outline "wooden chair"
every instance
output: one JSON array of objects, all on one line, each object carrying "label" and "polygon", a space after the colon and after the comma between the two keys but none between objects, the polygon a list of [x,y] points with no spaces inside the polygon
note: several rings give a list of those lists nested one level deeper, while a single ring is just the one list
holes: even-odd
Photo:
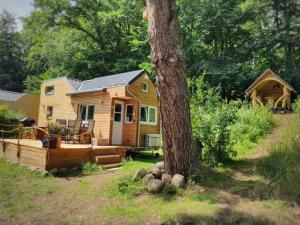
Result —
[{"label": "wooden chair", "polygon": [[70,129],[68,128],[69,137],[69,141],[73,141],[73,143],[76,143],[78,140],[75,138],[80,134],[81,128],[82,120],[76,120],[73,128]]},{"label": "wooden chair", "polygon": [[92,135],[93,137],[93,131],[95,123],[95,120],[89,120],[87,130],[82,133],[75,135],[72,136],[73,143],[74,143],[78,142],[82,144],[86,144],[91,143]]}]

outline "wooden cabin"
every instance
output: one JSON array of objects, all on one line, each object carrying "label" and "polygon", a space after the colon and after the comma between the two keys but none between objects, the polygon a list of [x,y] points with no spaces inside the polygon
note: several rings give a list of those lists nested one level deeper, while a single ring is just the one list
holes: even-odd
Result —
[{"label": "wooden cabin", "polygon": [[10,110],[21,112],[24,116],[24,117],[28,117],[33,118],[36,122],[38,119],[38,115],[39,109],[38,111],[39,105],[39,98],[40,98],[38,94],[25,93],[13,92],[4,90],[0,90],[0,104],[2,104],[7,105]]},{"label": "wooden cabin", "polygon": [[159,104],[154,83],[151,80],[146,72],[141,70],[118,74],[82,81],[75,80],[65,77],[60,77],[42,82],[41,89],[38,125],[43,127],[52,121],[56,122],[56,119],[69,120],[81,119],[82,121],[95,120],[94,132],[94,136],[101,145],[115,145],[137,147],[144,147],[146,135],[155,137],[159,136],[160,132]]},{"label": "wooden cabin", "polygon": [[271,109],[291,110],[291,106],[292,96],[296,94],[295,89],[289,84],[272,71],[268,69],[263,73],[250,85],[246,91],[246,93],[251,99],[253,107],[259,106],[266,106]]}]

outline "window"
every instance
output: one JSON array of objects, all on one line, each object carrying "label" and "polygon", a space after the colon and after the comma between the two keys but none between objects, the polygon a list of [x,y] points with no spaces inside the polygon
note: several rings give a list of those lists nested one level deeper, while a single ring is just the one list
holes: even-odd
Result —
[{"label": "window", "polygon": [[79,105],[78,115],[78,119],[79,118],[84,121],[91,120],[95,119],[94,118],[94,105]]},{"label": "window", "polygon": [[157,109],[156,107],[148,106],[141,106],[140,111],[140,119],[141,123],[146,124],[156,125],[157,121]]},{"label": "window", "polygon": [[48,95],[53,95],[54,93],[54,86],[47,86],[45,90],[45,94]]},{"label": "window", "polygon": [[142,91],[144,92],[148,92],[148,84],[145,82],[143,82],[142,85]]},{"label": "window", "polygon": [[146,106],[141,106],[140,111],[140,121],[146,123],[147,123],[148,119],[147,113],[148,115],[147,108]]},{"label": "window", "polygon": [[53,106],[47,106],[47,117],[48,121],[50,119],[52,119],[53,113]]},{"label": "window", "polygon": [[154,107],[149,107],[149,123],[154,124],[156,124],[156,108]]},{"label": "window", "polygon": [[115,103],[115,106],[114,119],[115,122],[121,122],[122,120],[122,104],[118,103]]},{"label": "window", "polygon": [[133,115],[133,106],[131,104],[127,104],[126,107],[126,114],[125,123],[132,123]]}]

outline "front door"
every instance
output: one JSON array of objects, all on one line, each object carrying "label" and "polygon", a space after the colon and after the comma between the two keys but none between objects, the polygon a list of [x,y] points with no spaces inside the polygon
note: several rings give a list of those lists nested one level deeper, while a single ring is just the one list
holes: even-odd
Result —
[{"label": "front door", "polygon": [[114,110],[113,126],[112,133],[112,144],[115,145],[122,145],[122,141],[123,125],[123,120],[124,102],[120,101],[115,101]]}]

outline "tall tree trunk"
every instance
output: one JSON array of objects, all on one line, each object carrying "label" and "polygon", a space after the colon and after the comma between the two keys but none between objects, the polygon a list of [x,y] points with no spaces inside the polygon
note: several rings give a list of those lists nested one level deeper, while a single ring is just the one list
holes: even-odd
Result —
[{"label": "tall tree trunk", "polygon": [[149,35],[151,50],[152,63],[157,75],[157,91],[160,103],[160,110],[162,121],[163,143],[164,147],[165,167],[166,172],[172,175],[179,173],[187,178],[191,168],[191,154],[192,144],[188,90],[185,78],[185,70],[184,66],[180,35],[180,27],[178,17],[178,10],[176,4],[176,0],[147,0],[147,6],[149,26]]}]

